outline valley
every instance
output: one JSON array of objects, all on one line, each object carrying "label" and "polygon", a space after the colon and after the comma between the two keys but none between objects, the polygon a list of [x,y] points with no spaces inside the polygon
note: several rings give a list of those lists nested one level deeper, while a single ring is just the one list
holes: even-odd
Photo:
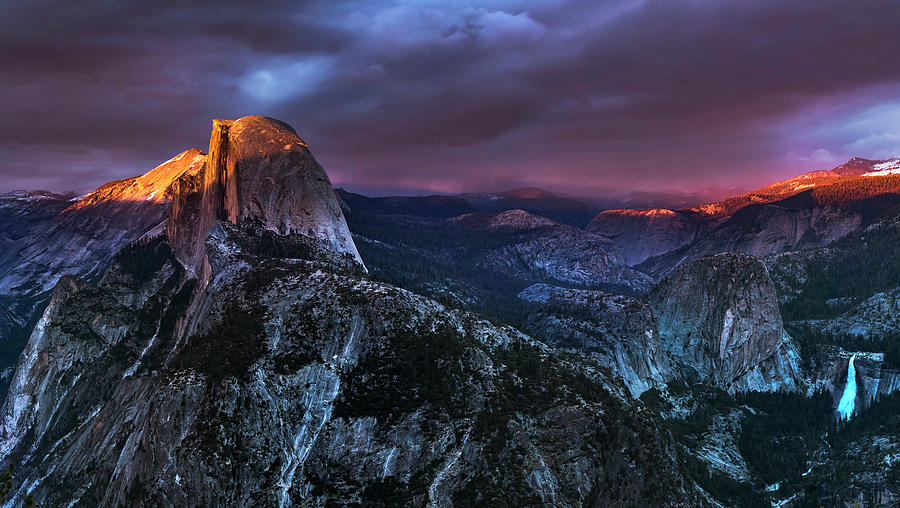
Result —
[{"label": "valley", "polygon": [[208,151],[189,149],[142,176],[110,183],[82,196],[23,191],[0,196],[2,250],[0,280],[7,309],[0,319],[5,398],[0,429],[0,456],[14,479],[7,503],[20,504],[28,496],[42,505],[340,505],[763,506],[845,506],[853,503],[888,504],[900,500],[898,421],[900,257],[896,254],[900,188],[893,161],[853,160],[832,170],[811,173],[721,202],[686,209],[596,210],[581,201],[531,188],[493,194],[372,198],[332,188],[328,176],[292,127],[268,117],[214,120]]}]

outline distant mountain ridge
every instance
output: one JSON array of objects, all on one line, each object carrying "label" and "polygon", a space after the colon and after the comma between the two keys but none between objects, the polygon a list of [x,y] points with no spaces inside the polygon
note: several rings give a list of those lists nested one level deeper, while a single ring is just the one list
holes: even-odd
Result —
[{"label": "distant mountain ridge", "polygon": [[822,247],[873,221],[881,214],[900,204],[900,159],[876,160],[855,158],[831,170],[809,172],[724,201],[679,210],[661,209],[619,209],[602,211],[590,222],[586,229],[608,237],[616,244],[623,257],[633,266],[653,275],[664,274],[685,260],[722,252],[740,252],[761,256],[792,250]]},{"label": "distant mountain ridge", "polygon": [[518,209],[553,219],[559,222],[582,228],[595,216],[599,208],[573,197],[559,195],[533,186],[494,193],[468,193],[453,195],[369,197],[339,189],[335,191],[348,210],[365,215],[378,216],[405,215],[438,218],[447,218],[477,211],[500,212]]},{"label": "distant mountain ridge", "polygon": [[350,192],[340,188],[335,191],[345,211],[375,216],[398,215],[407,215],[440,218],[446,218],[478,211],[471,203],[460,197],[440,195],[422,196],[370,197]]}]

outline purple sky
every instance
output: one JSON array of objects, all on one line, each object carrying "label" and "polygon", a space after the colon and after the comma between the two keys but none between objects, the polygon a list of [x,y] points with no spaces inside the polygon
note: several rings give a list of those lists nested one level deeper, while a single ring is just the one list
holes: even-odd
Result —
[{"label": "purple sky", "polygon": [[211,118],[263,114],[290,122],[307,141],[335,184],[370,193],[484,191],[531,185],[588,197],[610,190],[679,190],[734,186],[751,188],[810,169],[830,168],[851,157],[884,158],[900,154],[900,2],[888,0],[768,0],[546,1],[299,2],[287,0],[172,2],[154,0],[6,0],[0,6],[0,191],[21,188],[85,191],[109,180],[139,174],[191,146],[206,147]]}]

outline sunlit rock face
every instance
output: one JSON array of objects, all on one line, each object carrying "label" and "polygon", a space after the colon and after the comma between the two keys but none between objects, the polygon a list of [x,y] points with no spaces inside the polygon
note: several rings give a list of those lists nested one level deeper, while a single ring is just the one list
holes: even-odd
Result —
[{"label": "sunlit rock face", "polygon": [[[172,198],[172,185],[183,174],[204,166],[205,156],[195,147],[172,158],[142,175],[108,183],[81,197],[54,195],[43,193],[16,193],[0,196],[0,308],[0,371],[14,364],[51,291],[61,276],[68,274],[95,279],[105,270],[118,249],[158,229],[164,223]],[[0,372],[0,393],[5,391],[7,377]]]},{"label": "sunlit rock face", "polygon": [[681,263],[706,255],[735,251],[760,257],[787,251],[822,247],[866,226],[883,212],[891,210],[900,203],[900,179],[897,175],[897,160],[875,161],[856,158],[830,171],[815,171],[775,183],[740,196],[683,210],[654,209],[636,210],[607,210],[597,215],[588,226],[588,230],[605,235],[615,242],[619,250],[628,263],[651,275],[662,277]]},{"label": "sunlit rock face", "polygon": [[[246,221],[258,221],[262,228],[280,234],[299,233],[325,242],[336,252],[346,254],[362,264],[337,199],[325,172],[292,127],[280,121],[260,116],[248,116],[235,121],[214,119],[206,165],[202,179],[197,175],[186,175],[182,193],[176,201],[168,230],[171,243],[176,247],[176,254],[190,269],[201,270],[204,264],[200,231],[207,231],[216,220],[226,220],[235,224]],[[197,192],[202,191],[202,199],[198,199]]]},{"label": "sunlit rock face", "polygon": [[733,392],[749,390],[768,391],[797,389],[800,377],[798,364],[799,355],[790,338],[784,330],[773,283],[761,261],[751,256],[738,254],[722,254],[700,258],[680,266],[658,284],[648,299],[658,318],[660,335],[664,346],[685,377],[712,383]]},{"label": "sunlit rock face", "polygon": [[862,217],[860,213],[845,206],[821,206],[803,203],[800,198],[791,204],[780,203],[747,206],[739,210],[722,222],[717,224],[688,246],[668,252],[641,265],[641,269],[653,274],[664,274],[682,262],[702,256],[729,251],[761,256],[787,251],[823,247],[857,229],[861,226]]},{"label": "sunlit rock face", "polygon": [[51,226],[44,231],[20,243],[15,256],[15,263],[0,268],[0,293],[29,286],[36,292],[50,291],[62,274],[89,275],[99,274],[118,249],[145,234],[165,220],[172,196],[171,185],[185,172],[202,165],[204,158],[200,151],[193,147],[140,176],[108,183],[72,202],[54,218]]}]

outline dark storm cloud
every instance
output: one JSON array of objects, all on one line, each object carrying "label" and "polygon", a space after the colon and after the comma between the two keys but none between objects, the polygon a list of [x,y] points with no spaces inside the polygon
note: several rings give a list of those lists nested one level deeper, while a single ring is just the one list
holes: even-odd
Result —
[{"label": "dark storm cloud", "polygon": [[753,185],[856,155],[882,156],[900,149],[899,103],[900,67],[892,64],[900,47],[900,3],[882,1],[773,1],[441,2],[288,2],[28,1],[11,1],[0,6],[0,155],[0,191],[20,186],[82,189],[144,170],[190,146],[205,144],[210,118],[265,114],[291,122],[312,146],[334,180],[381,188],[451,191],[538,184],[569,192],[596,193],[612,188],[657,188],[714,185]]}]

